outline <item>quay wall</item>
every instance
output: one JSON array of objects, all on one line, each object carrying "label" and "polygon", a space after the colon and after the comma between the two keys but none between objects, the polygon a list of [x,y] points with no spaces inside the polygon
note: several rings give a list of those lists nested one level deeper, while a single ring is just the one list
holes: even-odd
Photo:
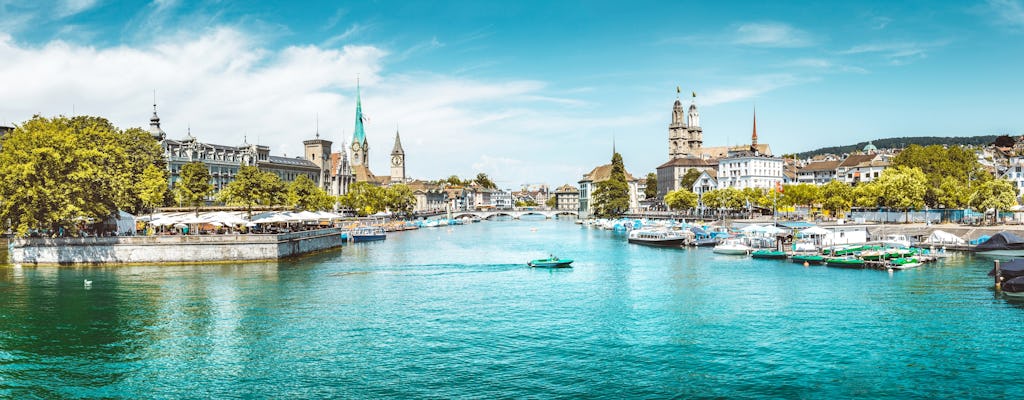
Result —
[{"label": "quay wall", "polygon": [[192,235],[174,236],[99,237],[79,238],[32,238],[14,239],[10,248],[10,261],[16,264],[56,265],[89,264],[114,264],[205,263],[239,261],[274,260],[339,247],[343,244],[338,227],[281,234]]}]

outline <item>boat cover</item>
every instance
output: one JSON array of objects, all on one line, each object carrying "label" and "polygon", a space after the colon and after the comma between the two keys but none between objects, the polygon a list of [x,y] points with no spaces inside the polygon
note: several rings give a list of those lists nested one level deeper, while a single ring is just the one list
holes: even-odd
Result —
[{"label": "boat cover", "polygon": [[1020,276],[1003,282],[1002,286],[1002,290],[1007,292],[1018,293],[1024,292],[1024,276]]},{"label": "boat cover", "polygon": [[934,230],[925,242],[929,244],[952,244],[961,245],[966,243],[964,240],[951,233],[946,232],[941,230]]},{"label": "boat cover", "polygon": [[[1000,269],[1003,277],[1008,280],[1018,277],[1024,276],[1024,259],[1013,259],[1000,265]],[[995,277],[995,268],[993,267],[987,276]]]},{"label": "boat cover", "polygon": [[999,232],[991,237],[987,240],[976,247],[976,251],[981,252],[985,251],[1004,250],[1024,250],[1024,239],[1021,238],[1009,232]]}]

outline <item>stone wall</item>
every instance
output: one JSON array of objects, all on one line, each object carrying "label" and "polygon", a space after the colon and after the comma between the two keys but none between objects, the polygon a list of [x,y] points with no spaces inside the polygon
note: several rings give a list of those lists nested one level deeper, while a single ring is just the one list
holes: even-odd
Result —
[{"label": "stone wall", "polygon": [[247,234],[227,235],[144,236],[130,237],[72,238],[37,238],[15,239],[10,253],[11,262],[18,264],[52,264],[196,263],[265,260],[274,260],[339,247],[343,244],[338,227],[274,235]]}]

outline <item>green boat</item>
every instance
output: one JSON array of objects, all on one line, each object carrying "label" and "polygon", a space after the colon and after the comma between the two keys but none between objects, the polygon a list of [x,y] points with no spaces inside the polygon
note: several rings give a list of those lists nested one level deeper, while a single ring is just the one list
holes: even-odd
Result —
[{"label": "green boat", "polygon": [[757,259],[783,259],[787,258],[787,254],[783,251],[763,249],[761,250],[757,250],[751,253],[751,257]]},{"label": "green boat", "polygon": [[830,249],[826,249],[824,252],[826,255],[835,256],[835,257],[852,255],[860,252],[864,250],[864,246],[842,246],[836,247]]},{"label": "green boat", "polygon": [[821,265],[826,261],[826,257],[820,255],[808,254],[799,254],[797,255],[792,255],[791,259],[794,263],[803,264],[805,263],[809,265]]},{"label": "green boat", "polygon": [[560,259],[554,256],[550,256],[549,258],[543,259],[538,259],[532,260],[527,263],[529,267],[538,268],[571,268],[571,263],[575,260],[571,259]]},{"label": "green boat", "polygon": [[863,268],[865,264],[865,261],[861,259],[853,257],[839,257],[837,258],[831,258],[826,261],[826,265],[830,266],[848,268]]}]

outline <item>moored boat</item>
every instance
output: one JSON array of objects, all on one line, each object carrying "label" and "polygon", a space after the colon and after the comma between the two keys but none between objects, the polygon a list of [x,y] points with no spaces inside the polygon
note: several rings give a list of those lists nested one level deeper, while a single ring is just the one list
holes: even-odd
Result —
[{"label": "moored boat", "polygon": [[978,244],[975,249],[977,254],[1003,256],[1024,256],[1024,238],[1021,238],[1009,232],[999,232],[982,243]]},{"label": "moored boat", "polygon": [[727,239],[720,244],[714,247],[713,252],[718,254],[733,255],[748,255],[753,249],[743,243],[738,239]]},{"label": "moored boat", "polygon": [[386,231],[381,227],[360,227],[353,230],[349,233],[349,237],[354,242],[363,242],[385,240],[386,238]]},{"label": "moored boat", "polygon": [[787,253],[783,251],[767,249],[762,249],[751,252],[751,257],[757,259],[787,259]]},{"label": "moored boat", "polygon": [[922,265],[923,264],[918,258],[914,257],[901,257],[890,260],[891,268],[896,269],[905,269],[914,268]]},{"label": "moored boat", "polygon": [[791,257],[791,259],[794,263],[798,263],[802,264],[805,263],[809,265],[821,265],[826,261],[826,257],[821,255],[813,254],[796,254]]},{"label": "moored boat", "polygon": [[571,263],[575,260],[571,259],[561,259],[552,255],[547,258],[543,259],[537,259],[529,261],[527,265],[534,268],[571,268]]},{"label": "moored boat", "polygon": [[639,244],[660,247],[681,247],[692,242],[694,237],[694,233],[687,231],[683,231],[663,229],[639,229],[630,231],[627,239],[628,243]]},{"label": "moored boat", "polygon": [[855,257],[849,256],[844,257],[829,258],[826,262],[826,265],[829,266],[847,268],[863,268],[865,264],[864,260]]}]

